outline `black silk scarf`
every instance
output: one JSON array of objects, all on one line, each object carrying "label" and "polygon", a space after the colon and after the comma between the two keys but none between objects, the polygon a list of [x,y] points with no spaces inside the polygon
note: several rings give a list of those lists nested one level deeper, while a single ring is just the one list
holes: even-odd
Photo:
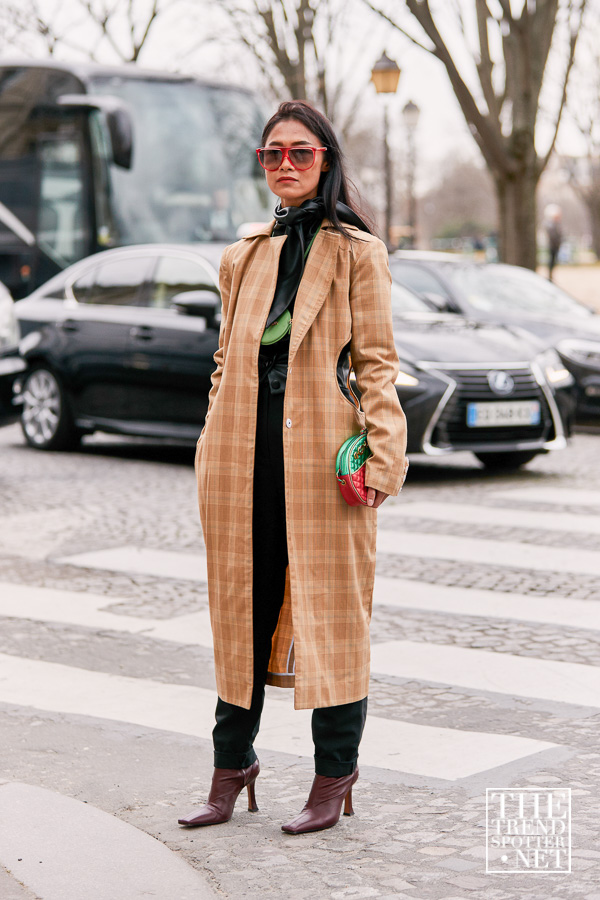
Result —
[{"label": "black silk scarf", "polygon": [[[298,207],[291,206],[283,208],[278,204],[274,212],[276,224],[273,230],[273,236],[286,234],[287,238],[282,248],[279,264],[278,277],[273,301],[265,328],[278,319],[294,300],[303,274],[305,263],[305,251],[326,214],[324,201],[322,195],[305,201]],[[358,215],[345,204],[337,201],[336,211],[341,221],[353,225],[362,230],[370,233],[370,230]]]}]

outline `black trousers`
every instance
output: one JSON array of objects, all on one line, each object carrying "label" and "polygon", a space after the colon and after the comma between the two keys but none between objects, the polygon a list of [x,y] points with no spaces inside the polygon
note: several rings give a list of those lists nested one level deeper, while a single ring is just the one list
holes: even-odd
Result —
[{"label": "black trousers", "polygon": [[[287,551],[283,443],[282,438],[284,393],[272,394],[266,378],[260,385],[258,398],[253,506],[253,618],[254,682],[250,710],[218,700],[216,710],[216,725],[213,731],[214,765],[220,768],[243,768],[252,764],[256,758],[253,743],[258,733],[265,694],[265,684],[273,637],[283,600],[288,559]],[[335,777],[351,774],[356,768],[359,746],[366,719],[367,701],[367,697],[359,701],[336,706],[314,709],[312,716],[312,734],[315,747],[315,770],[317,774]]]}]

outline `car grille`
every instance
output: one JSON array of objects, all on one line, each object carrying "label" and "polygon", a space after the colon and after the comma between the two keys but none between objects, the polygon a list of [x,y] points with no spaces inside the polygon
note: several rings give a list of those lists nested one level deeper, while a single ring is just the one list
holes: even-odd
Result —
[{"label": "car grille", "polygon": [[[498,395],[491,390],[488,381],[489,368],[475,369],[438,369],[457,382],[457,387],[444,409],[433,432],[432,445],[439,447],[467,447],[474,444],[507,442],[548,440],[554,432],[551,414],[545,397],[530,367],[506,368],[499,366],[497,370],[509,372],[515,383],[514,389],[507,395]],[[512,425],[472,428],[467,425],[467,404],[471,402],[495,402],[503,400],[507,402],[518,400],[538,400],[541,405],[540,424],[535,426]]]}]

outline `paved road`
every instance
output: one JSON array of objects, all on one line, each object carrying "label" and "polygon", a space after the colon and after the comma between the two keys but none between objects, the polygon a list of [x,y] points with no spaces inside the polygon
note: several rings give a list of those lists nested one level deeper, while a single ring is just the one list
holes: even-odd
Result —
[{"label": "paved road", "polygon": [[[302,807],[312,780],[309,711],[294,711],[291,694],[271,687],[257,746],[263,768],[257,784],[258,814],[247,813],[241,798],[231,823],[193,833],[177,826],[177,815],[205,798],[212,767],[210,737],[215,699],[203,543],[197,514],[192,449],[104,437],[91,438],[74,454],[42,454],[24,447],[18,425],[0,430],[0,728],[0,778],[23,786],[0,786],[0,832],[2,809],[44,810],[55,838],[71,819],[106,831],[106,847],[115,845],[110,823],[134,825],[129,834],[153,836],[188,865],[179,874],[226,898],[444,898],[573,897],[600,900],[599,792],[600,774],[600,437],[579,435],[567,451],[539,458],[518,475],[490,477],[467,453],[444,463],[414,459],[403,494],[386,502],[378,514],[378,562],[372,628],[372,685],[354,804],[357,815],[330,831],[295,838],[282,833],[279,826]],[[490,851],[488,864],[502,874],[486,872],[486,788],[572,789],[572,872],[502,871],[502,851]],[[85,847],[67,855],[76,887],[56,887],[65,867],[49,865],[57,853],[23,826],[20,843],[0,841],[0,887],[6,900],[79,900]],[[187,887],[170,890],[167,900],[185,900]],[[137,896],[124,886],[123,900]],[[105,896],[121,900],[112,886]]]}]

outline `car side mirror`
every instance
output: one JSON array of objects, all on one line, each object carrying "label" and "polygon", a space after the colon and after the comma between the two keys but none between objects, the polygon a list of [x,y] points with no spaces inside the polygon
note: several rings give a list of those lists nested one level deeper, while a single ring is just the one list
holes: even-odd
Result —
[{"label": "car side mirror", "polygon": [[106,120],[111,141],[113,163],[118,166],[125,169],[130,169],[132,164],[133,146],[133,125],[131,117],[128,110],[120,106],[106,112]]},{"label": "car side mirror", "polygon": [[133,121],[128,107],[118,98],[108,95],[78,94],[66,94],[58,97],[56,103],[60,106],[84,111],[99,110],[103,112],[110,137],[112,161],[121,168],[130,169],[132,164],[133,146]]},{"label": "car side mirror", "polygon": [[431,304],[439,311],[450,311],[452,308],[447,298],[436,292],[427,291],[421,293],[421,296],[427,300]]},{"label": "car side mirror", "polygon": [[216,292],[208,289],[196,290],[181,292],[173,296],[170,301],[170,306],[175,308],[178,313],[187,315],[200,316],[206,318],[207,322],[207,327],[216,327],[217,313],[220,308],[220,298]]}]

